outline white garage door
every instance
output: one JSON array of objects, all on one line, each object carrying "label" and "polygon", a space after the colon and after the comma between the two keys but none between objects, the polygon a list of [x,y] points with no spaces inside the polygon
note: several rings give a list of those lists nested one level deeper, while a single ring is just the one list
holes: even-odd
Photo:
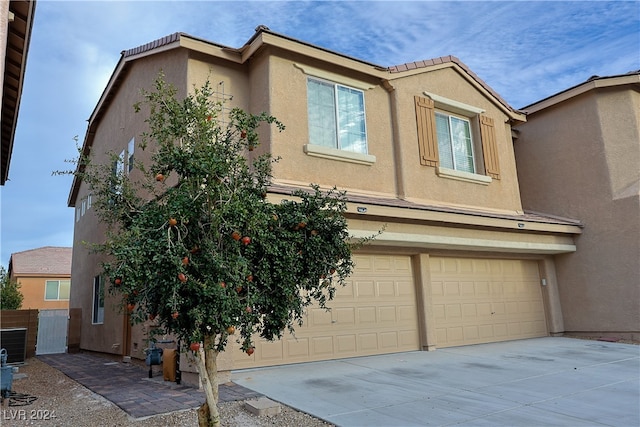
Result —
[{"label": "white garage door", "polygon": [[234,369],[323,360],[415,350],[419,349],[418,324],[415,289],[410,258],[406,256],[356,255],[354,259],[356,266],[353,274],[345,287],[337,290],[334,300],[328,303],[331,308],[330,312],[311,306],[302,327],[296,329],[295,337],[290,335],[277,342],[257,341],[255,353],[250,357],[238,351],[234,356]]},{"label": "white garage door", "polygon": [[430,261],[432,300],[437,336],[437,347],[445,347],[547,336],[547,330],[537,262],[524,260],[479,259],[431,257]]}]

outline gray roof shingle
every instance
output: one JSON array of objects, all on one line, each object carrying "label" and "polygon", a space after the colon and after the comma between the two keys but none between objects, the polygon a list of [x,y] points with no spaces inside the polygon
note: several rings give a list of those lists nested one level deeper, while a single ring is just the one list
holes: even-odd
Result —
[{"label": "gray roof shingle", "polygon": [[18,275],[71,275],[72,247],[58,247],[48,246],[19,252],[12,253],[9,264],[9,274]]}]

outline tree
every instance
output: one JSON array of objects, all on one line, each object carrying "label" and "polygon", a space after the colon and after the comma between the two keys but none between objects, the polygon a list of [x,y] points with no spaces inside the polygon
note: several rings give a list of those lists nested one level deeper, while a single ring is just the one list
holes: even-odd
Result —
[{"label": "tree", "polygon": [[270,154],[248,155],[259,143],[259,132],[273,125],[281,132],[285,126],[267,113],[254,115],[235,108],[225,117],[221,105],[213,101],[211,85],[207,83],[182,99],[178,98],[176,90],[159,75],[152,91],[142,91],[142,102],[135,105],[136,112],[148,111],[148,131],[142,135],[142,149],[152,152],[150,164],[136,163],[140,179],[134,179],[135,172],[127,175],[117,163],[123,160],[113,153],[108,164],[94,164],[82,157],[76,173],[90,185],[98,217],[108,226],[105,242],[95,248],[106,256],[102,268],[109,280],[111,293],[121,296],[123,309],[128,311],[134,323],[155,319],[161,331],[175,334],[184,346],[181,350],[193,358],[207,397],[199,413],[200,425],[219,425],[216,357],[234,337],[249,356],[255,351],[253,340],[256,334],[268,340],[280,339],[284,331],[302,323],[305,308],[314,302],[323,308],[353,269],[352,249],[344,216],[346,195],[334,189],[325,193],[316,185],[293,193],[290,199],[277,204],[269,202],[266,197],[274,159]]},{"label": "tree", "polygon": [[24,298],[19,289],[21,286],[16,280],[12,280],[5,270],[4,266],[0,266],[0,284],[1,288],[0,293],[0,309],[5,310],[15,310],[20,309]]}]

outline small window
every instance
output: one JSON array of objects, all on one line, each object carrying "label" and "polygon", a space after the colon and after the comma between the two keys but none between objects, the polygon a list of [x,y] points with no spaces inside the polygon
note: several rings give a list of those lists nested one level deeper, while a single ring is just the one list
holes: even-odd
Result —
[{"label": "small window", "polygon": [[104,321],[104,282],[101,276],[95,276],[93,286],[93,299],[92,322],[94,324],[102,324]]},{"label": "small window", "polygon": [[92,196],[90,193],[87,197],[87,210],[89,210],[91,208],[92,204]]},{"label": "small window", "polygon": [[129,141],[127,151],[127,173],[131,172],[133,170],[134,166],[134,153],[135,145],[134,138],[133,138]]},{"label": "small window", "polygon": [[79,222],[81,215],[81,208],[78,206],[76,209],[76,214],[75,216],[76,222]]},{"label": "small window", "polygon": [[81,205],[81,216],[84,216],[86,212],[87,206],[87,200],[85,199],[83,199]]},{"label": "small window", "polygon": [[327,81],[314,78],[308,78],[307,83],[309,134],[309,143],[330,148],[365,154],[367,153],[367,142],[364,99],[363,91]]},{"label": "small window", "polygon": [[62,300],[69,300],[70,290],[70,280],[47,280],[45,284],[45,300],[49,301]]}]

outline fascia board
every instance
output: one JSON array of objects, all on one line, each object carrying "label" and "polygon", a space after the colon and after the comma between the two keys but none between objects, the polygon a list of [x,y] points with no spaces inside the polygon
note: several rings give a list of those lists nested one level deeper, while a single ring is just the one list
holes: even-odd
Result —
[{"label": "fascia board", "polygon": [[369,64],[312,46],[280,37],[269,33],[262,32],[253,40],[251,44],[245,47],[242,53],[242,62],[248,60],[262,46],[268,45],[299,54],[335,65],[339,66],[380,79],[388,79],[389,73],[386,71]]},{"label": "fascia board", "polygon": [[[548,243],[486,239],[422,234],[398,233],[384,231],[366,244],[371,245],[414,247],[436,249],[476,251],[539,254],[558,254],[576,252],[576,246],[568,243]],[[350,229],[349,233],[353,241],[369,238],[373,233],[369,230]]]},{"label": "fascia board", "polygon": [[[498,230],[518,230],[524,233],[535,232],[574,235],[582,234],[582,230],[579,226],[543,223],[525,220],[500,218],[451,212],[446,212],[375,205],[364,203],[346,202],[347,209],[345,214],[353,218],[366,219],[384,222],[386,219],[407,220],[441,223],[456,226],[490,228]],[[299,200],[296,196],[268,193],[268,201],[278,204],[284,200]]]},{"label": "fascia board", "polygon": [[523,108],[526,114],[532,114],[568,100],[595,89],[637,84],[640,84],[640,74],[633,74],[607,78],[595,79],[569,89]]},{"label": "fascia board", "polygon": [[[520,230],[523,232],[538,232],[572,234],[581,234],[582,230],[579,226],[557,224],[541,223],[527,220],[498,218],[485,216],[451,212],[443,212],[373,205],[359,203],[347,202],[347,213],[357,215],[361,217],[386,218],[393,218],[405,220],[414,220],[477,227],[513,230]],[[364,207],[367,213],[362,213]]]}]

